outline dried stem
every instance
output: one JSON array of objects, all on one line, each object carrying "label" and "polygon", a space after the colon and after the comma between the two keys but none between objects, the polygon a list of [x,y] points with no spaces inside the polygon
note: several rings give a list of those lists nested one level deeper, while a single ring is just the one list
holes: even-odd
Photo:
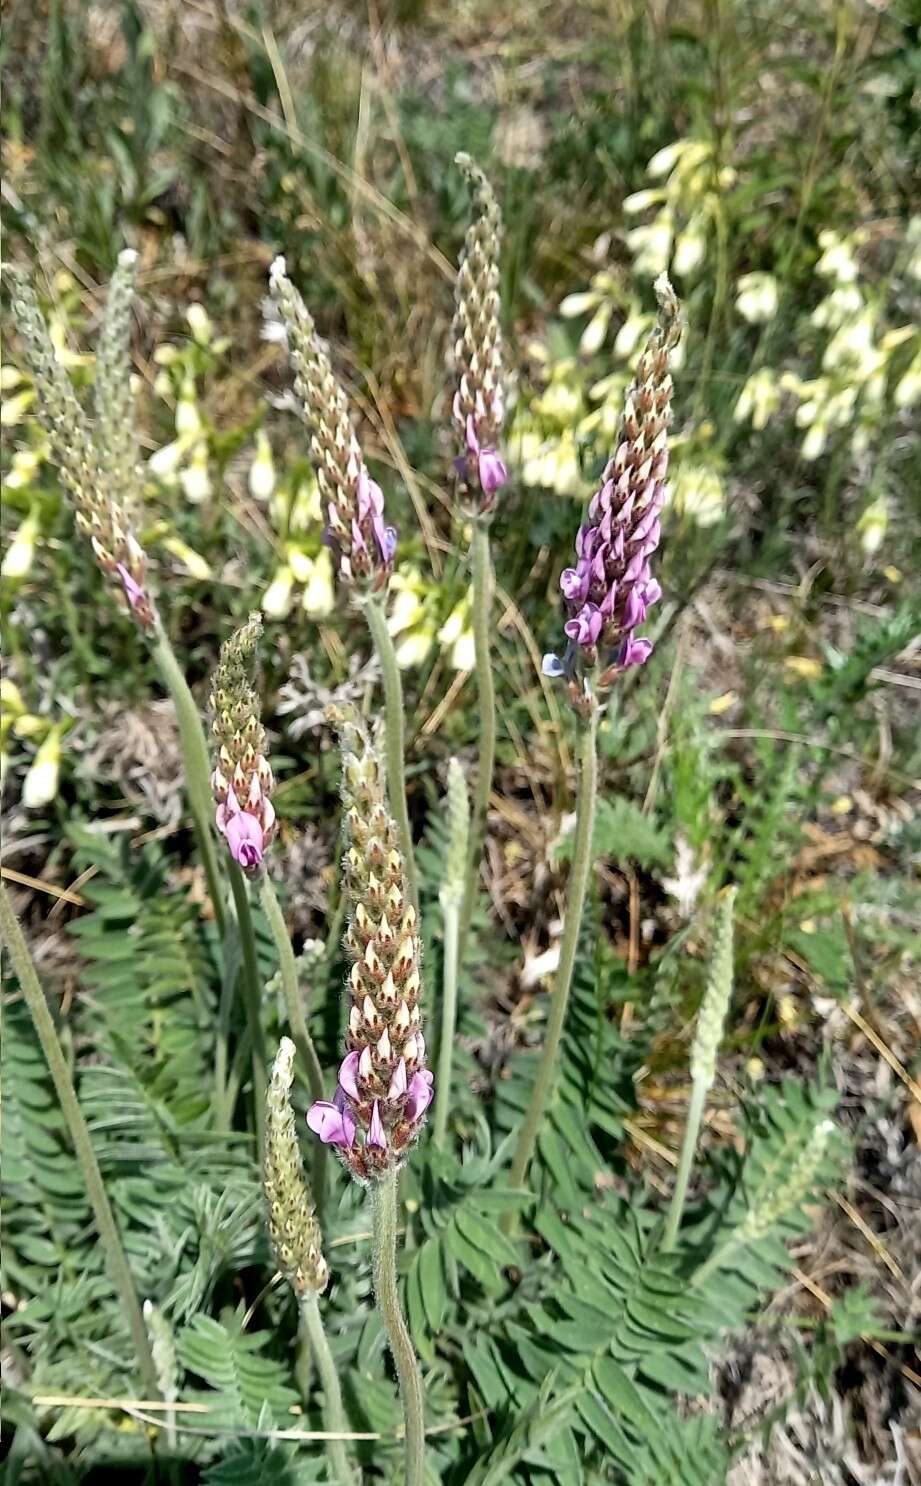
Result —
[{"label": "dried stem", "polygon": [[144,1385],[156,1393],[157,1377],[147,1331],[131,1271],[124,1251],[85,1119],[77,1099],[70,1072],[33,960],[4,886],[0,882],[0,927],[49,1069],[81,1170],[112,1280],[130,1330]]}]

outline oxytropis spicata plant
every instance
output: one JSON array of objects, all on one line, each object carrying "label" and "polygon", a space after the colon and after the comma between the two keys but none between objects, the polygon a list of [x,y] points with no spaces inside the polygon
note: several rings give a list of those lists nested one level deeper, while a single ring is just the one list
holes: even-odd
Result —
[{"label": "oxytropis spicata plant", "polygon": [[343,1443],[346,1427],[339,1378],[320,1315],[319,1298],[329,1282],[329,1268],[322,1251],[322,1237],[300,1153],[291,1101],[295,1044],[287,1038],[281,1040],[272,1070],[266,1101],[266,1129],[263,1179],[269,1239],[278,1266],[296,1296],[301,1319],[319,1372],[324,1394],[324,1424],[328,1432],[327,1451],[334,1481],[345,1483],[356,1480]]},{"label": "oxytropis spicata plant", "polygon": [[197,707],[171,647],[150,590],[146,554],[132,531],[131,509],[139,489],[130,336],[138,254],[126,249],[121,253],[111,281],[97,351],[92,420],[88,416],[56,351],[33,289],[19,271],[12,271],[12,310],[36,389],[36,406],[64,486],[74,505],[76,523],[89,540],[96,560],[112,592],[151,643],[152,654],[176,708],[187,787],[197,841],[215,917],[222,933],[225,927],[224,897],[211,830],[207,748]]},{"label": "oxytropis spicata plant", "polygon": [[494,580],[489,535],[497,494],[509,476],[499,450],[505,413],[505,374],[499,291],[500,276],[501,216],[496,197],[483,171],[463,152],[455,158],[472,190],[474,210],[460,257],[456,285],[452,340],[455,387],[452,410],[462,452],[455,461],[461,513],[472,522],[471,554],[473,623],[479,710],[476,787],[467,853],[464,893],[460,914],[458,953],[461,959],[473,909],[494,766],[496,739],[496,706],[491,657],[491,615]]},{"label": "oxytropis spicata plant", "polygon": [[597,790],[596,734],[604,693],[625,669],[645,663],[653,648],[649,640],[634,633],[661,594],[660,584],[651,576],[650,561],[660,539],[660,517],[665,497],[672,387],[668,360],[682,333],[678,300],[664,275],[655,283],[660,313],[627,395],[619,439],[576,538],[576,564],[562,573],[561,588],[568,617],[563,628],[568,642],[562,658],[552,653],[544,658],[545,674],[566,679],[571,700],[584,723],[579,755],[575,838],[560,958],[543,1048],[529,1106],[517,1140],[511,1175],[512,1186],[524,1184],[556,1068],[592,861],[592,846]]},{"label": "oxytropis spicata plant", "polygon": [[353,427],[347,398],[332,369],[328,352],[302,297],[287,275],[284,258],[274,260],[270,272],[270,287],[286,333],[296,390],[310,431],[310,451],[327,517],[326,536],[334,551],[339,581],[365,615],[380,664],[384,686],[388,783],[391,805],[398,827],[411,902],[418,908],[418,892],[412,836],[406,797],[404,715],[401,678],[385,612],[386,593],[397,543],[396,529],[386,524],[382,490],[369,473]]},{"label": "oxytropis spicata plant", "polygon": [[411,899],[397,826],[387,806],[383,760],[374,740],[357,714],[336,714],[342,749],[343,889],[349,918],[344,944],[351,964],[348,981],[350,1000],[346,1046],[333,1099],[312,1104],[307,1123],[323,1143],[332,1145],[355,1180],[370,1186],[373,1212],[373,1259],[375,1290],[395,1361],[405,1421],[407,1486],[419,1486],[423,1478],[424,1434],[423,1394],[419,1368],[398,1297],[396,1271],[397,1187],[399,1169],[418,1138],[433,1091],[421,1021],[421,946],[417,913]]},{"label": "oxytropis spicata plant", "polygon": [[[261,615],[256,613],[223,644],[211,691],[212,730],[217,752],[210,782],[216,807],[215,820],[231,859],[228,865],[243,953],[243,984],[252,1049],[254,1093],[259,1131],[264,1100],[267,1057],[262,1027],[260,978],[247,881],[258,881],[262,905],[275,940],[286,1010],[302,1070],[314,1099],[322,1094],[322,1073],[306,1023],[293,949],[264,859],[276,831],[276,817],[271,798],[275,780],[266,753],[266,735],[261,719],[261,705],[251,679],[256,647],[262,631]],[[217,1097],[222,1100],[227,1051],[218,1038]],[[324,1188],[322,1163],[319,1159],[313,1174],[317,1202],[322,1204]]]}]

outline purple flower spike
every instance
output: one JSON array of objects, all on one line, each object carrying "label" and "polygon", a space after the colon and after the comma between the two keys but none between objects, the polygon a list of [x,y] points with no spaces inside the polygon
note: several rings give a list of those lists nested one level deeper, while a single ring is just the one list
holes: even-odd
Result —
[{"label": "purple flower spike", "polygon": [[367,1145],[386,1150],[387,1146],[386,1134],[381,1119],[378,1101],[375,1100],[373,1106],[366,1142]]},{"label": "purple flower spike", "polygon": [[668,361],[681,333],[678,301],[664,275],[655,283],[660,307],[658,323],[639,362],[633,383],[628,392],[617,446],[604,471],[576,539],[577,565],[564,570],[559,583],[568,615],[563,629],[571,644],[562,663],[553,655],[544,658],[544,674],[567,676],[573,683],[573,700],[580,708],[585,702],[584,689],[578,686],[576,672],[586,673],[602,662],[601,685],[607,685],[620,670],[645,663],[652,649],[651,641],[633,636],[635,627],[644,623],[649,609],[662,597],[659,583],[650,576],[649,558],[659,545],[668,458],[666,436],[671,413],[671,380]]},{"label": "purple flower spike", "polygon": [[339,1109],[336,1104],[325,1101],[318,1101],[308,1109],[306,1118],[308,1126],[320,1139],[323,1143],[348,1148],[353,1144],[355,1132],[355,1120],[348,1108]]}]

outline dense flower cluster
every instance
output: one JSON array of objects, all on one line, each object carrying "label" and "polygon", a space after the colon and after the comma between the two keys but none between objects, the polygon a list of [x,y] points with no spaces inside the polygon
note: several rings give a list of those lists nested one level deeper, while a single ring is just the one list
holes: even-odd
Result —
[{"label": "dense flower cluster", "polygon": [[350,418],[347,399],[332,370],[328,353],[301,295],[288,278],[284,259],[278,256],[270,269],[270,287],[285,329],[296,386],[311,433],[310,451],[327,514],[327,538],[337,557],[340,578],[347,583],[361,583],[377,590],[384,585],[392,569],[397,537],[395,529],[385,524],[382,490],[369,476]]},{"label": "dense flower cluster", "polygon": [[329,1278],[329,1269],[322,1252],[321,1236],[297,1141],[294,1115],[290,1100],[296,1045],[289,1039],[283,1037],[276,1056],[266,1099],[266,1128],[263,1185],[266,1201],[270,1242],[279,1268],[299,1297],[318,1295],[325,1289]]},{"label": "dense flower cluster", "polygon": [[247,873],[258,869],[275,831],[275,812],[270,798],[274,785],[272,771],[265,754],[265,731],[261,723],[259,703],[249,678],[249,669],[262,626],[261,616],[256,612],[221,648],[220,661],[211,686],[212,730],[218,745],[218,759],[210,780],[217,805],[216,825],[226,840],[233,858]]},{"label": "dense flower cluster", "polygon": [[473,190],[475,214],[467,231],[458,269],[455,315],[452,328],[457,386],[452,407],[464,450],[454,464],[481,514],[493,507],[497,492],[507,479],[507,469],[497,450],[504,417],[504,380],[499,291],[499,256],[501,220],[498,204],[487,178],[466,153],[455,157]]},{"label": "dense flower cluster", "polygon": [[58,356],[32,288],[19,272],[12,272],[12,309],[36,389],[38,414],[48,437],[64,486],[74,501],[76,524],[89,539],[96,561],[103,573],[117,584],[119,593],[142,629],[152,629],[156,615],[147,585],[146,555],[132,532],[125,506],[134,478],[133,433],[128,385],[127,348],[136,259],[134,251],[124,250],[113,278],[100,347],[100,381],[96,397],[97,427],[93,429]]},{"label": "dense flower cluster", "polygon": [[375,1178],[401,1161],[417,1137],[432,1095],[432,1075],[425,1065],[425,1045],[421,1023],[421,947],[416,913],[410,901],[396,825],[387,808],[383,767],[378,749],[358,714],[334,714],[341,738],[343,822],[346,849],[343,864],[343,886],[350,914],[344,946],[352,963],[348,982],[351,999],[346,1054],[340,1067],[334,1100],[314,1103],[308,1112],[308,1124],[321,1140],[336,1147],[352,1174],[361,1181]]},{"label": "dense flower cluster", "polygon": [[651,575],[650,558],[658,545],[668,459],[667,437],[672,389],[668,360],[681,335],[678,300],[664,274],[655,284],[660,307],[657,325],[639,362],[633,384],[627,392],[624,415],[615,453],[608,463],[576,539],[577,565],[562,572],[561,587],[568,616],[564,628],[569,644],[563,661],[555,655],[544,656],[544,673],[572,677],[578,665],[594,667],[600,659],[605,668],[599,684],[607,684],[617,672],[646,661],[653,647],[649,640],[634,634],[661,595],[660,585]]}]

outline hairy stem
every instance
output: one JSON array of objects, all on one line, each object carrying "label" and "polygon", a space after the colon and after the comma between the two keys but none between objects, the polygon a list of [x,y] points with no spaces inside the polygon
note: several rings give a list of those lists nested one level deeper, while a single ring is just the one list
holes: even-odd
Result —
[{"label": "hairy stem", "polygon": [[67,1062],[36,970],[24,936],[12,908],[5,886],[0,882],[0,929],[6,943],[56,1090],[57,1096],[81,1169],[111,1278],[128,1324],[144,1384],[155,1392],[159,1387],[146,1327],[134,1282],[121,1241],[85,1120],[77,1099]]},{"label": "hairy stem", "polygon": [[395,1362],[404,1418],[405,1440],[405,1486],[422,1486],[424,1475],[424,1402],[420,1370],[399,1301],[396,1268],[397,1192],[397,1171],[392,1168],[372,1185],[374,1289]]},{"label": "hairy stem", "polygon": [[[329,1347],[316,1296],[305,1296],[300,1299],[300,1312],[320,1378],[323,1391],[323,1418],[326,1431],[331,1435],[345,1435],[348,1431],[344,1412],[337,1368]],[[356,1474],[349,1461],[344,1440],[330,1438],[325,1441],[332,1481],[338,1486],[345,1486],[356,1481]]]},{"label": "hairy stem", "polygon": [[674,1248],[683,1215],[689,1181],[699,1136],[707,1090],[702,1082],[695,1080],[692,1087],[679,1164],[661,1245],[662,1252],[670,1252]]},{"label": "hairy stem", "polygon": [[198,708],[167,637],[158,621],[153,655],[164,682],[172,698],[177,715],[184,772],[199,854],[203,865],[218,932],[222,939],[226,929],[226,916],[223,892],[212,830],[214,806],[210,782],[210,769],[207,745]]},{"label": "hairy stem", "polygon": [[[278,951],[281,982],[290,1031],[312,1100],[317,1101],[324,1099],[323,1074],[315,1046],[307,1026],[298,979],[297,965],[290,939],[272,881],[266,871],[261,880],[261,902]],[[325,1194],[326,1164],[326,1146],[319,1141],[313,1141],[312,1193],[317,1212],[322,1213]]]},{"label": "hairy stem", "polygon": [[381,667],[385,701],[385,744],[388,793],[391,809],[398,828],[412,903],[419,914],[418,886],[412,837],[406,794],[404,751],[405,747],[404,708],[401,679],[394,648],[387,624],[383,600],[376,594],[365,600],[363,607]]},{"label": "hairy stem", "polygon": [[577,792],[577,812],[573,856],[566,903],[564,931],[560,951],[560,958],[541,1057],[528,1108],[519,1135],[510,1174],[510,1186],[521,1188],[525,1183],[544,1112],[554,1083],[561,1039],[570,991],[592,861],[592,844],[597,792],[597,757],[596,753],[597,707],[593,704],[581,743]]},{"label": "hairy stem", "polygon": [[490,645],[493,578],[488,522],[478,517],[474,522],[471,547],[473,596],[472,607],[477,686],[480,718],[477,759],[477,775],[467,853],[467,863],[458,939],[458,962],[462,963],[475,903],[494,766],[496,735],[496,709]]},{"label": "hairy stem", "polygon": [[459,909],[456,901],[448,900],[443,903],[444,943],[442,986],[442,1009],[437,1074],[435,1082],[436,1097],[433,1138],[436,1148],[442,1148],[445,1140],[450,1102],[451,1070],[456,1017],[459,958]]},{"label": "hairy stem", "polygon": [[254,929],[246,880],[238,864],[231,860],[228,868],[236,913],[243,959],[241,982],[252,1053],[253,1091],[258,1158],[261,1166],[264,1152],[265,1101],[267,1081],[267,1054],[261,1018],[261,986]]}]

